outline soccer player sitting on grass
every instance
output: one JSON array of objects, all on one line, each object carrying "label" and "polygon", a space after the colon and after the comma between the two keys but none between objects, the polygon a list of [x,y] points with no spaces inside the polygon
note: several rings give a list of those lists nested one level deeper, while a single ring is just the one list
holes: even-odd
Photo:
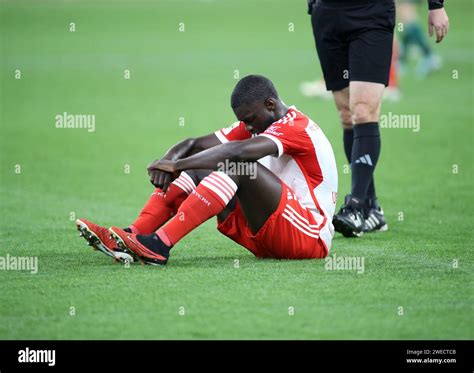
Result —
[{"label": "soccer player sitting on grass", "polygon": [[[148,264],[166,264],[172,247],[187,234],[213,216],[217,216],[219,231],[261,258],[296,259],[324,258],[328,253],[334,233],[332,223],[337,193],[337,170],[332,147],[319,126],[293,106],[288,107],[280,99],[272,82],[263,76],[251,75],[240,80],[234,89],[231,98],[231,106],[239,122],[206,136],[185,140],[172,147],[162,159],[154,161],[148,168],[151,181],[156,188],[135,222],[126,229],[115,227],[107,229],[82,219],[76,220],[77,227],[90,244],[111,256],[121,260],[139,260]],[[235,169],[253,169],[249,167],[234,167],[242,162],[254,167],[255,172],[236,174]]]}]

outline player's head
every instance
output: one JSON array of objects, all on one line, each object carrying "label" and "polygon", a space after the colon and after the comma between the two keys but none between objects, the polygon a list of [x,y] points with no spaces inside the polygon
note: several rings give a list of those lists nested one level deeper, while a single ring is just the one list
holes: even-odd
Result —
[{"label": "player's head", "polygon": [[248,130],[253,133],[262,133],[272,123],[280,119],[282,115],[281,110],[282,105],[277,92],[271,80],[261,75],[250,75],[243,78],[238,82],[233,91],[231,97],[231,106],[238,120],[244,122]]}]

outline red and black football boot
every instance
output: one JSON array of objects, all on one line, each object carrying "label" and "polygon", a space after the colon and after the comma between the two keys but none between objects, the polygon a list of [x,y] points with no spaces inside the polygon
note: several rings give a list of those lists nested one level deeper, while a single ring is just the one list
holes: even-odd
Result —
[{"label": "red and black football boot", "polygon": [[125,262],[134,262],[133,256],[123,251],[117,244],[115,240],[110,237],[110,233],[108,229],[93,223],[84,219],[76,219],[76,226],[79,231],[81,236],[87,241],[88,245],[113,258],[118,261]]},{"label": "red and black football boot", "polygon": [[117,227],[111,227],[109,230],[111,235],[116,241],[119,247],[120,248],[145,264],[158,265],[166,265],[171,247],[167,246],[155,233],[148,235],[137,235],[126,231]]}]

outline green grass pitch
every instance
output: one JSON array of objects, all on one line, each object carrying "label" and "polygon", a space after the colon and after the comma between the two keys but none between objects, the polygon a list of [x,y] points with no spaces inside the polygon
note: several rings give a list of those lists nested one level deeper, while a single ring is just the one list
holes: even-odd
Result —
[{"label": "green grass pitch", "polygon": [[[444,42],[434,46],[445,62],[441,71],[420,82],[410,70],[401,80],[403,99],[398,103],[384,102],[382,113],[420,115],[420,131],[382,128],[382,154],[376,173],[377,191],[391,228],[387,233],[368,235],[360,239],[345,239],[337,234],[330,255],[364,257],[365,272],[325,270],[324,261],[292,261],[260,260],[216,231],[214,219],[190,234],[174,249],[167,268],[133,265],[128,269],[89,249],[77,235],[72,218],[81,216],[103,225],[129,225],[153,189],[148,181],[145,166],[181,138],[208,133],[235,121],[228,100],[238,74],[260,73],[272,78],[287,104],[293,104],[317,121],[333,144],[338,164],[340,182],[338,207],[350,184],[350,174],[344,173],[345,160],[337,114],[333,102],[306,98],[299,93],[298,83],[321,76],[304,1],[101,1],[1,1],[0,139],[1,185],[0,256],[38,256],[39,273],[0,270],[0,339],[447,339],[473,339],[473,90],[472,1],[456,0],[447,5],[452,29]],[[95,133],[80,129],[56,129],[55,116],[64,112],[96,115]],[[129,70],[131,79],[124,79],[124,70]],[[421,16],[425,25],[425,7]]]}]

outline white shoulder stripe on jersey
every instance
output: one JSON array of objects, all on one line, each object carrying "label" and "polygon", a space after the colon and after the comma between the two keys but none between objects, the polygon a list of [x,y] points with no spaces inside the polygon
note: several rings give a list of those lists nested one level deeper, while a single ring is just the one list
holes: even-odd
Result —
[{"label": "white shoulder stripe on jersey", "polygon": [[280,158],[283,154],[283,145],[280,140],[276,137],[270,134],[262,133],[263,134],[259,134],[259,136],[263,136],[268,138],[272,140],[277,146],[278,150],[278,156],[276,157]]},{"label": "white shoulder stripe on jersey", "polygon": [[220,140],[222,144],[223,143],[229,142],[229,140],[224,136],[220,130],[219,130],[214,133],[219,140]]}]

